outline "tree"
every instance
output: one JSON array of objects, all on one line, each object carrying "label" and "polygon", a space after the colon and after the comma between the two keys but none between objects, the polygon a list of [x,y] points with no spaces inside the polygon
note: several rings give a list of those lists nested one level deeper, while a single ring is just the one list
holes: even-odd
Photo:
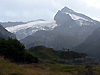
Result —
[{"label": "tree", "polygon": [[[0,56],[5,56],[3,57],[8,58],[12,61],[14,62],[25,63],[23,62],[28,63],[36,62],[34,61],[35,59],[35,57],[25,49],[24,45],[21,43],[16,39],[8,38],[8,40],[3,39],[5,38],[0,38]],[[37,57],[37,59],[38,59],[38,58]]]}]

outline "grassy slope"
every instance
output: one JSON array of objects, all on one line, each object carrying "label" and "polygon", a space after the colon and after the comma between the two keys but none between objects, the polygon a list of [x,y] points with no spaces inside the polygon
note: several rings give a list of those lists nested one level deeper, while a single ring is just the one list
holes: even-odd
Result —
[{"label": "grassy slope", "polygon": [[[78,65],[69,65],[55,64],[51,64],[45,63],[41,64],[37,64],[38,66],[39,67],[34,67],[34,65],[30,65],[26,64],[27,65],[23,64],[16,64],[4,59],[1,57],[0,58],[0,75],[77,75],[78,70],[80,69],[84,69],[83,71],[83,73],[85,69],[86,70],[85,67],[85,66],[80,65],[82,66]],[[93,68],[96,74],[99,75],[100,75],[100,66],[93,66]],[[40,66],[42,66],[40,65],[47,67],[51,68],[49,69],[51,70],[42,70]]]},{"label": "grassy slope", "polygon": [[63,59],[61,60],[65,59],[68,60],[72,59],[79,58],[87,56],[88,55],[84,53],[80,53],[72,51],[68,52],[69,51],[63,51],[59,50],[59,51],[54,50],[51,48],[47,48],[43,46],[35,46],[37,47],[30,48],[29,51],[35,56],[43,60],[50,60]]},{"label": "grassy slope", "polygon": [[60,75],[64,75],[67,73],[65,72],[61,72],[60,70],[60,72],[49,70],[51,71],[43,70],[39,67],[35,67],[32,65],[28,65],[18,64],[20,65],[13,63],[12,63],[8,61],[6,61],[2,58],[0,58],[0,75],[11,75],[9,74],[13,75],[13,74],[10,73],[16,73],[14,75],[49,75],[47,74],[53,75],[57,74]]}]

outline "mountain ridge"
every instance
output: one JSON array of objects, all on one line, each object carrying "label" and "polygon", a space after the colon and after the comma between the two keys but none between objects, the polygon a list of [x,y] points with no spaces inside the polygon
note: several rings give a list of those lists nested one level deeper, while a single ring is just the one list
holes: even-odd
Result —
[{"label": "mountain ridge", "polygon": [[99,57],[100,59],[100,38],[99,40],[100,36],[100,28],[99,28],[95,30],[84,42],[77,46],[73,48],[74,51],[83,52],[87,53],[93,57],[99,60],[100,60]]},{"label": "mountain ridge", "polygon": [[[28,48],[34,45],[35,46],[39,45],[43,45],[49,47],[51,47],[57,50],[64,48],[70,48],[70,49],[76,46],[81,43],[90,35],[91,35],[94,30],[100,27],[100,22],[94,20],[87,16],[86,16],[83,14],[78,13],[74,11],[73,10],[66,7],[63,8],[57,12],[55,16],[54,15],[54,19],[53,21],[49,21],[48,23],[48,21],[40,20],[27,22],[26,24],[17,25],[13,27],[9,27],[9,30],[13,29],[13,30],[16,34],[18,39],[23,43],[25,44],[26,48]],[[6,29],[8,29],[7,27]],[[42,32],[42,36],[41,34]],[[31,38],[31,42],[30,40]],[[17,30],[19,31],[16,31]]]},{"label": "mountain ridge", "polygon": [[[28,36],[29,35],[30,35],[36,32],[36,31],[43,30],[47,30],[45,31],[51,30],[57,26],[58,25],[56,25],[54,20],[47,20],[49,21],[41,20],[36,20],[34,21],[30,21],[20,25],[18,25],[11,27],[6,27],[7,30],[13,33],[15,33],[18,39],[22,39]],[[24,36],[21,36],[22,35]]]},{"label": "mountain ridge", "polygon": [[[72,14],[80,15],[84,17],[82,18],[83,17],[78,17],[78,19],[74,20],[73,19],[69,14],[65,14],[68,13],[66,9],[66,7],[64,8],[63,9],[58,11],[54,17],[54,19],[56,22],[57,26],[52,30],[44,31],[45,32],[39,31],[38,31],[29,36],[24,38],[24,39],[21,40],[21,42],[25,44],[26,48],[28,48],[34,45],[35,46],[40,45],[44,45],[44,46],[53,48],[57,50],[64,48],[70,48],[70,49],[76,46],[84,41],[88,36],[92,34],[93,31],[99,27],[100,27],[100,23],[99,22],[92,19],[88,17],[83,15],[84,14],[77,13],[72,10],[67,8],[68,10],[69,11],[74,13]],[[82,21],[81,23],[83,24],[80,24],[80,22],[81,20]],[[49,38],[52,37],[54,38]],[[31,39],[32,41],[29,40]],[[42,36],[41,34],[42,32]],[[86,20],[87,19],[89,20]],[[56,35],[53,35],[54,34]]]},{"label": "mountain ridge", "polygon": [[1,24],[0,27],[0,37],[3,38],[8,39],[9,37],[14,39],[15,38],[16,38],[15,34],[8,32]]}]

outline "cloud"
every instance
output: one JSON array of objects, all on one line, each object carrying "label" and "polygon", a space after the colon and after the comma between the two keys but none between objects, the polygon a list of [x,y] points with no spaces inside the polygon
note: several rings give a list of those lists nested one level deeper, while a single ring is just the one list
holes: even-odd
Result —
[{"label": "cloud", "polygon": [[58,0],[0,0],[1,4],[0,7],[0,11],[3,13],[0,13],[1,20],[0,18],[0,20],[3,21],[7,21],[8,16],[9,17],[8,21],[11,21],[9,20],[14,21],[21,21],[19,20],[25,21],[33,19],[32,20],[43,18],[45,19],[49,19],[53,18],[53,16],[52,18],[53,14],[55,14],[57,10],[61,7],[62,7],[61,0],[56,1]]},{"label": "cloud", "polygon": [[92,7],[100,8],[100,0],[81,0],[84,2],[89,6],[94,6]]},{"label": "cloud", "polygon": [[[98,3],[99,0],[91,0],[92,1],[89,5],[90,0],[4,0],[0,0],[0,21],[26,21],[39,19],[43,19],[47,20],[49,19],[53,19],[53,18],[57,11],[61,9],[65,6],[67,6],[72,9],[76,11],[76,12],[80,12],[90,16],[92,17],[96,17],[96,18],[100,17],[100,16],[97,16],[98,12],[99,14],[100,12],[99,13],[100,9],[99,9],[96,7],[100,7],[99,5],[99,1]],[[96,14],[94,14],[95,12],[96,10]],[[93,4],[94,3],[96,4]],[[92,11],[93,10],[95,11]]]}]

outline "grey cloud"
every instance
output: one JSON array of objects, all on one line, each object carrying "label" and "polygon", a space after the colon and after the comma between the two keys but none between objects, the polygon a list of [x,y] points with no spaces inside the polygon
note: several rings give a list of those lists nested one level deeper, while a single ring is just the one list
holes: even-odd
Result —
[{"label": "grey cloud", "polygon": [[[0,0],[0,21],[26,21],[39,19],[43,19],[47,20],[49,19],[53,19],[54,14],[59,10],[65,6],[67,6],[78,12],[85,13],[86,15],[90,15],[88,16],[99,18],[100,16],[98,17],[97,14],[99,13],[100,9],[95,8],[91,7],[87,7],[89,6],[85,3],[84,3],[80,0]],[[95,12],[96,14],[94,14]],[[93,10],[95,11],[92,11]]]}]

